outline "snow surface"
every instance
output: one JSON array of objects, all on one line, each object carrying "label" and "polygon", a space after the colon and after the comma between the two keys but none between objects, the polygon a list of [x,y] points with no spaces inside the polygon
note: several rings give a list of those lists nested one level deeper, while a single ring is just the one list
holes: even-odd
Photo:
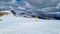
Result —
[{"label": "snow surface", "polygon": [[0,34],[60,34],[60,20],[46,20],[38,19],[38,21],[34,21],[36,20],[33,18],[28,18],[20,17],[16,17],[11,14],[7,14],[9,15],[5,15],[1,17],[0,18],[3,20],[1,21],[0,22]]}]

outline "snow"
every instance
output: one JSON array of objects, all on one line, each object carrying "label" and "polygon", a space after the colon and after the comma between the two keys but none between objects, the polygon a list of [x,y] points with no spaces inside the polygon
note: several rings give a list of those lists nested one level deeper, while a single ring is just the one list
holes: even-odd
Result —
[{"label": "snow", "polygon": [[[24,17],[16,17],[11,14],[5,15],[4,16],[0,17],[0,19],[3,19],[0,21],[0,34],[60,34],[60,20],[43,20],[43,19],[39,19],[36,22],[34,18],[24,18]],[[17,13],[18,13],[18,10],[21,11],[21,12],[24,11],[25,12],[25,11],[28,12],[28,11],[34,12],[35,13],[34,11],[42,11],[47,13],[53,13],[54,14],[56,12],[60,13],[58,10],[60,10],[60,0],[25,0],[25,1],[23,0],[23,2],[19,3],[19,2],[16,2],[16,0],[2,0],[0,1],[0,10],[16,10]],[[39,10],[34,10],[34,9],[39,9]],[[56,11],[53,13],[53,11]],[[19,10],[20,8],[21,10]],[[6,9],[9,8],[9,9]],[[47,2],[47,1],[49,1]],[[33,10],[34,10],[34,11]],[[50,11],[51,11],[51,12]],[[37,13],[36,13],[37,14]],[[57,13],[56,13],[57,14]],[[59,15],[58,16],[59,16]]]},{"label": "snow", "polygon": [[38,19],[36,22],[34,18],[28,18],[20,17],[16,17],[11,14],[7,14],[9,15],[5,15],[1,17],[0,18],[3,20],[1,21],[0,22],[0,34],[60,34],[60,20],[48,20]]}]

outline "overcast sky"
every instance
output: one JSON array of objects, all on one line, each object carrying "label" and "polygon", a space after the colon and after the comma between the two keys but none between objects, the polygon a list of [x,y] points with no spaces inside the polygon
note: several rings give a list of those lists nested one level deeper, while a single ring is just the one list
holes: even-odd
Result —
[{"label": "overcast sky", "polygon": [[31,4],[38,8],[41,8],[49,6],[56,6],[59,2],[60,4],[60,0],[25,0],[27,1]]},{"label": "overcast sky", "polygon": [[[60,0],[24,0],[26,1],[32,5],[38,8],[43,8],[45,7],[56,6],[59,2],[60,4]],[[0,0],[1,1],[5,1],[5,2],[9,1],[16,2],[14,1],[20,2],[23,0]]]},{"label": "overcast sky", "polygon": [[23,0],[0,0],[1,1],[15,1],[19,2]]}]

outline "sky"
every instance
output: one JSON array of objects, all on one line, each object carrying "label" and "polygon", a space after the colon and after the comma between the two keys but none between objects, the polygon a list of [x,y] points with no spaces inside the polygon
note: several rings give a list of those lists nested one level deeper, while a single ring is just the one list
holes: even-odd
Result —
[{"label": "sky", "polygon": [[16,0],[17,2],[21,2],[23,0]]},{"label": "sky", "polygon": [[4,2],[10,1],[14,1],[21,2],[23,0],[0,0],[1,1],[6,1]]},{"label": "sky", "polygon": [[60,0],[25,0],[28,2],[32,5],[38,8],[44,8],[48,6],[48,7],[52,6],[53,7],[57,5],[59,2],[60,4]]}]

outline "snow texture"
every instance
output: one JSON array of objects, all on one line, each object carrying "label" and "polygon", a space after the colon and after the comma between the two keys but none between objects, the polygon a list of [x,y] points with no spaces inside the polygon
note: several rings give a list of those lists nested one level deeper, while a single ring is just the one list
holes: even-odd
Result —
[{"label": "snow texture", "polygon": [[1,21],[0,22],[0,34],[60,34],[60,20],[45,20],[39,19],[36,21],[35,22],[35,18],[28,18],[20,17],[16,17],[11,14],[7,14],[9,15],[5,15],[1,17],[0,18],[3,20]]}]

